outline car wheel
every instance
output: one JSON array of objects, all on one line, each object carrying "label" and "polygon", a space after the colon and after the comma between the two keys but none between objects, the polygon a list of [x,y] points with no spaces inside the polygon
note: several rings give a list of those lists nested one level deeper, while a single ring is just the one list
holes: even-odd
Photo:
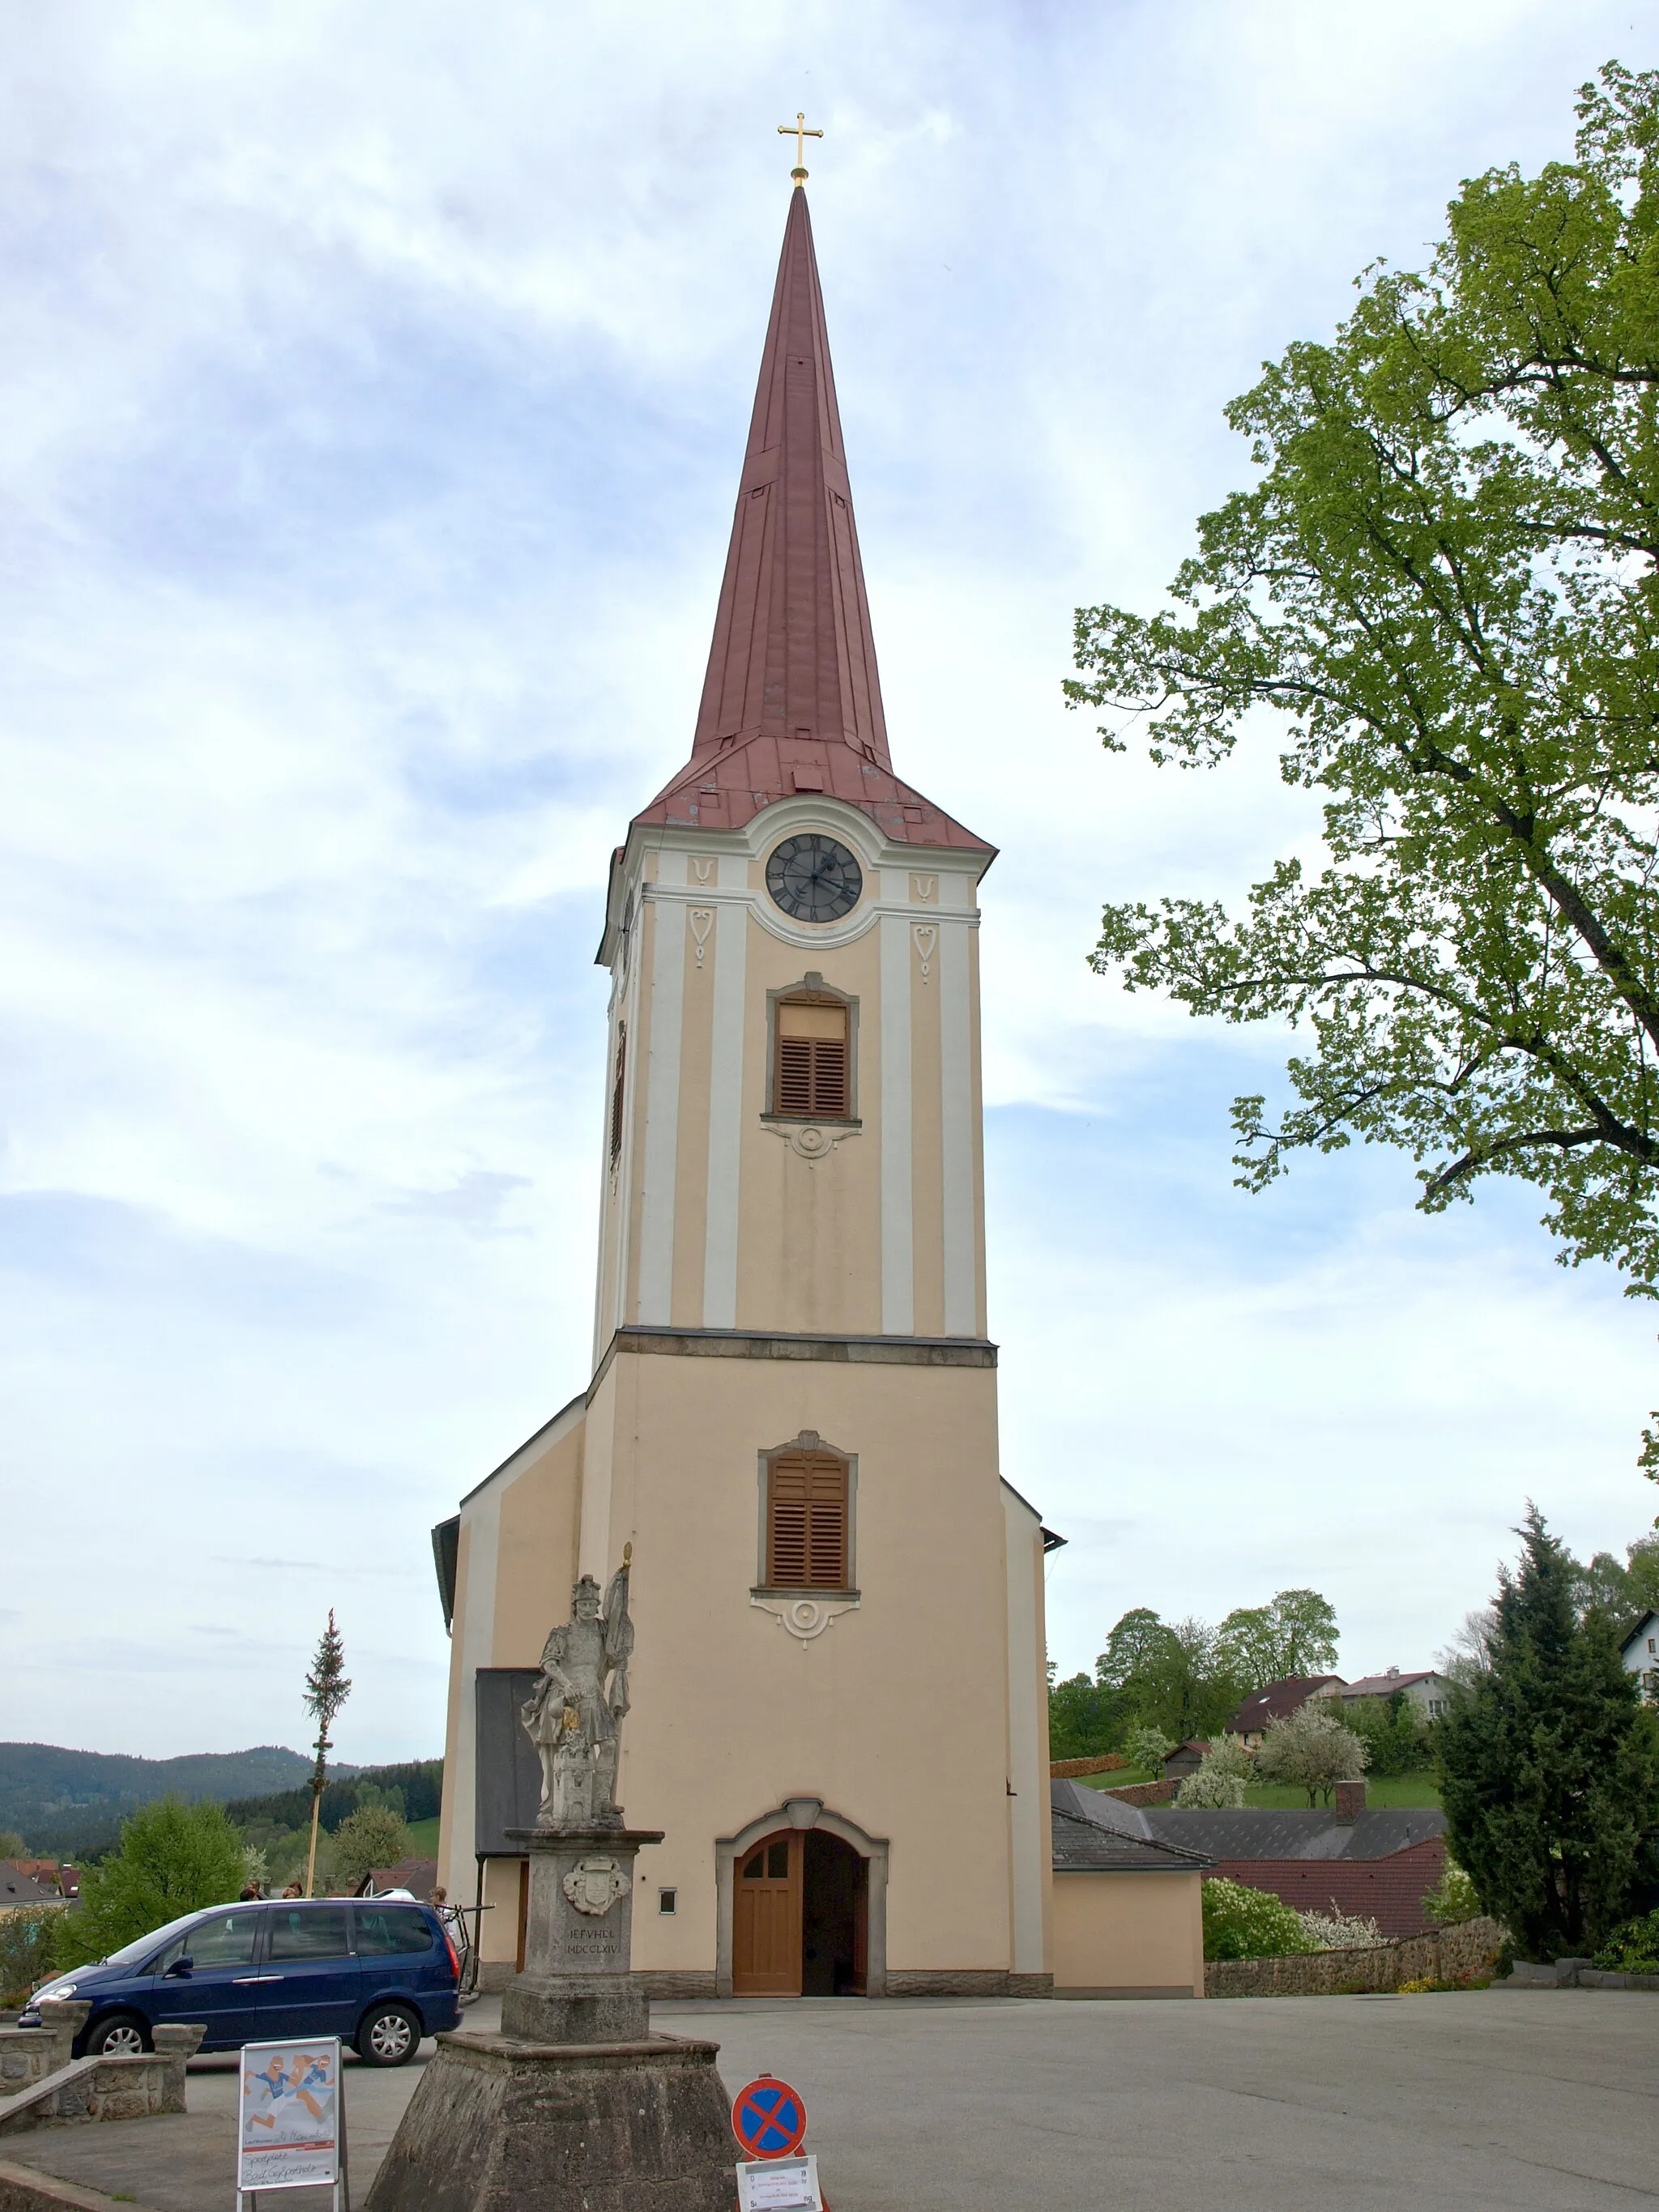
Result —
[{"label": "car wheel", "polygon": [[362,2021],[355,2046],[364,2062],[380,2067],[398,2067],[413,2059],[422,2038],[421,2024],[413,2013],[403,2005],[388,2003],[375,2007]]},{"label": "car wheel", "polygon": [[146,2023],[137,2014],[124,2012],[112,2014],[98,2022],[88,2035],[85,2046],[85,2055],[99,2057],[133,2057],[141,2055],[153,2047]]}]

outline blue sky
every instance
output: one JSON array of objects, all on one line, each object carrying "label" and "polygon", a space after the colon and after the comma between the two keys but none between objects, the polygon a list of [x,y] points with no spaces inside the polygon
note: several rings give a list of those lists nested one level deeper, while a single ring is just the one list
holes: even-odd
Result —
[{"label": "blue sky", "polygon": [[281,9],[6,0],[0,108],[0,269],[9,327],[1,405],[0,1313],[8,1542],[0,1591],[0,1734],[159,1755],[302,1737],[297,1678],[331,1603],[356,1680],[338,1746],[357,1760],[438,1749],[446,1656],[427,1529],[586,1378],[601,1082],[603,980],[592,965],[608,849],[688,749],[787,191],[787,116],[823,124],[810,187],[893,744],[902,774],[1003,848],[983,896],[993,1332],[1003,1344],[1004,1468],[1073,1540],[1050,1568],[1050,1644],[1063,1672],[1087,1663],[1130,1604],[1209,1616],[1310,1583],[1337,1604],[1349,1671],[1424,1663],[1489,1588],[1528,1494],[1579,1548],[1623,1547],[1653,1516],[1633,1449],[1654,1390],[1654,1319],[1602,1272],[1562,1273],[1523,1194],[1423,1220],[1407,1163],[1373,1151],[1308,1164],[1260,1200],[1231,1188],[1229,1099],[1275,1083],[1283,1037],[1206,1028],[1091,977],[1084,963],[1103,899],[1174,890],[1231,897],[1317,824],[1277,778],[1272,732],[1212,778],[1109,757],[1059,699],[1079,601],[1155,605],[1201,511],[1249,475],[1221,408],[1293,338],[1328,331],[1369,261],[1419,259],[1460,178],[1512,156],[1530,167],[1571,149],[1572,88],[1608,56],[1650,65],[1652,33],[1628,5],[1174,3],[617,6],[294,0]]}]

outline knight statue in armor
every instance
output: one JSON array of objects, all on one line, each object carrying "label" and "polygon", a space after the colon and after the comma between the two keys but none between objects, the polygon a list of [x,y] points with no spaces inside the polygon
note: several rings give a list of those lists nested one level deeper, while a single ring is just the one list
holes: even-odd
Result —
[{"label": "knight statue in armor", "polygon": [[631,1544],[601,1601],[599,1585],[591,1575],[583,1575],[573,1589],[570,1620],[550,1632],[541,1658],[542,1680],[522,1709],[523,1724],[538,1750],[544,1781],[537,1826],[553,1830],[623,1826],[616,1796],[620,1723],[629,1710],[627,1668],[635,1636],[627,1609]]}]

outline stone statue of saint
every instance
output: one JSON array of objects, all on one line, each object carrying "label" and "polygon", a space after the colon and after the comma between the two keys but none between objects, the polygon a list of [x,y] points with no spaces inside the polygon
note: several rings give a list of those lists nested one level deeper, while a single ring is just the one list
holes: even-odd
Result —
[{"label": "stone statue of saint", "polygon": [[629,1707],[627,1668],[635,1634],[627,1610],[631,1544],[601,1603],[599,1586],[592,1576],[583,1575],[572,1591],[572,1619],[550,1633],[542,1656],[542,1680],[522,1709],[523,1723],[538,1751],[543,1771],[543,1792],[537,1826],[548,1829],[621,1826],[616,1795],[619,1728]]}]

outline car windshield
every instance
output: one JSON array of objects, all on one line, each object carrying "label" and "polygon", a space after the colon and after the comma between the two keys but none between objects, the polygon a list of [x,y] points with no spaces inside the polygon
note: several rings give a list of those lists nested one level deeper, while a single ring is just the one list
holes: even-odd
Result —
[{"label": "car windshield", "polygon": [[138,1963],[153,1950],[191,1925],[202,1917],[199,1908],[150,1931],[142,1937],[109,1954],[105,1959],[94,1963],[127,1966]]}]

